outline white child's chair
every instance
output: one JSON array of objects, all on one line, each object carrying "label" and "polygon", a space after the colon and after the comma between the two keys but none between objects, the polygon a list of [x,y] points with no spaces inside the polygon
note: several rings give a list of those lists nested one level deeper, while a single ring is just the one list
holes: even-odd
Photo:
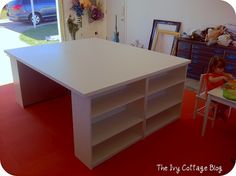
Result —
[{"label": "white child's chair", "polygon": [[[205,116],[204,115],[204,111],[206,106],[205,106],[207,98],[206,81],[206,75],[208,74],[201,74],[200,78],[199,87],[196,93],[195,105],[194,110],[194,119],[196,119],[197,115]],[[215,103],[211,103],[209,109],[208,119],[212,120],[212,127],[214,126],[214,122],[216,117],[217,108],[217,104]]]},{"label": "white child's chair", "polygon": [[[204,116],[205,106],[207,100],[206,77],[207,74],[201,74],[200,78],[199,87],[199,88],[196,93],[196,97],[194,111],[194,119],[196,119],[197,115],[199,115]],[[209,109],[208,119],[212,121],[212,128],[214,125],[215,119],[216,119],[218,104],[213,102],[211,102]],[[231,113],[231,106],[228,113],[228,119]]]}]

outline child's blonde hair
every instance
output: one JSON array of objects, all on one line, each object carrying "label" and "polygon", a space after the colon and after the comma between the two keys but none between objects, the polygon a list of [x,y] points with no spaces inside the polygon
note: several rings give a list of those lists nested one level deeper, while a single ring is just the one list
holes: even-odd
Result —
[{"label": "child's blonde hair", "polygon": [[213,56],[210,60],[209,64],[208,65],[208,71],[206,72],[210,73],[214,72],[214,69],[217,68],[225,68],[226,63],[225,62],[224,58],[221,56]]}]

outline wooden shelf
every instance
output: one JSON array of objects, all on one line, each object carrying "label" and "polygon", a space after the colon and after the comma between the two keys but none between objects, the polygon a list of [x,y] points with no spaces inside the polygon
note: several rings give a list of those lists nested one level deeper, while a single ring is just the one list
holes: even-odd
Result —
[{"label": "wooden shelf", "polygon": [[181,109],[181,103],[178,104],[154,116],[148,119],[146,123],[146,131],[145,135],[148,135],[158,130],[163,127],[179,118]]},{"label": "wooden shelf", "polygon": [[129,88],[125,88],[121,90],[119,90],[117,91],[101,97],[97,98],[92,101],[92,118],[93,118],[107,112],[125,105],[142,98],[144,97],[144,92],[142,93],[132,90],[134,89]]},{"label": "wooden shelf", "polygon": [[122,133],[119,134],[114,136],[108,140],[98,145],[93,147],[93,153],[92,162],[93,160],[92,166],[94,167],[99,164],[110,158],[124,149],[137,142],[138,140],[142,139],[142,124],[140,123],[134,127],[122,132]]},{"label": "wooden shelf", "polygon": [[157,82],[158,83],[153,84],[150,88],[148,92],[148,95],[151,95],[159,91],[161,91],[165,89],[169,88],[176,85],[180,83],[184,83],[186,81],[184,80],[181,80],[177,81],[168,81],[168,84],[164,84],[166,83],[162,84],[161,82],[161,84]]},{"label": "wooden shelf", "polygon": [[143,121],[143,118],[139,116],[133,114],[126,109],[122,109],[124,110],[112,116],[107,118],[106,120],[102,120],[92,125],[92,135],[93,136],[92,143],[93,146],[98,144],[111,137]]},{"label": "wooden shelf", "polygon": [[[182,96],[183,92],[184,82],[157,93],[154,95],[149,97],[147,108],[147,114],[146,118],[149,118],[177,104],[182,102]],[[172,93],[175,92],[174,94]],[[171,94],[171,98],[170,96]]]},{"label": "wooden shelf", "polygon": [[[177,104],[181,103],[181,100],[176,100],[172,101],[169,101],[168,103],[168,101],[162,103],[165,103],[166,104],[162,104],[161,102],[155,102],[149,106],[149,108],[147,114],[147,119],[167,109]],[[159,106],[161,103],[162,105],[161,106],[160,108]]]},{"label": "wooden shelf", "polygon": [[[151,78],[149,81],[148,95],[150,95],[159,91],[161,91],[177,84],[181,83],[185,81],[186,68],[185,67],[181,67],[176,69],[171,72],[167,72]],[[176,74],[177,73],[179,74]]]}]

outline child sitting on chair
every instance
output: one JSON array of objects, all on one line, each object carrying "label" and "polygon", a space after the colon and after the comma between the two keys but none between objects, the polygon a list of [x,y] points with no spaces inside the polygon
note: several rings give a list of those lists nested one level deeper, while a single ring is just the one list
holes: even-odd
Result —
[{"label": "child sitting on chair", "polygon": [[[224,84],[228,81],[234,78],[233,77],[231,74],[223,72],[226,64],[224,58],[219,56],[213,56],[210,61],[209,64],[208,69],[208,73],[206,79],[207,87],[207,91],[211,90]],[[217,113],[217,117],[219,117],[225,119],[225,112],[229,107],[225,105],[218,103]]]}]

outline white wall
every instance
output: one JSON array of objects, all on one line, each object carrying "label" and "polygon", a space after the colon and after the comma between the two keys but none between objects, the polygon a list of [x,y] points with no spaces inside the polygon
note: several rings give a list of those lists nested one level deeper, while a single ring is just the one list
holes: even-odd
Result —
[{"label": "white wall", "polygon": [[[91,23],[88,22],[88,18],[85,14],[82,18],[82,28],[80,28],[76,35],[76,39],[87,38],[94,37],[105,38],[106,36],[106,14],[103,20],[99,21],[95,21]],[[72,0],[63,0],[63,9],[65,33],[65,39],[67,40],[71,40],[71,38],[66,22],[67,24],[67,20],[70,14],[74,17],[76,17],[74,11],[70,10],[70,9],[72,5]],[[99,0],[103,5],[102,7],[105,13],[106,5],[106,1],[104,0]],[[95,32],[99,33],[97,34],[99,35],[95,35]]]},{"label": "white wall", "polygon": [[195,29],[203,28],[211,26],[215,26],[221,24],[231,23],[236,24],[236,16],[232,7],[228,4],[220,0],[144,0],[127,0],[127,43],[131,43],[138,39],[144,44],[147,49],[149,40],[152,27],[153,19],[158,19],[182,22],[181,32],[188,32]]}]

